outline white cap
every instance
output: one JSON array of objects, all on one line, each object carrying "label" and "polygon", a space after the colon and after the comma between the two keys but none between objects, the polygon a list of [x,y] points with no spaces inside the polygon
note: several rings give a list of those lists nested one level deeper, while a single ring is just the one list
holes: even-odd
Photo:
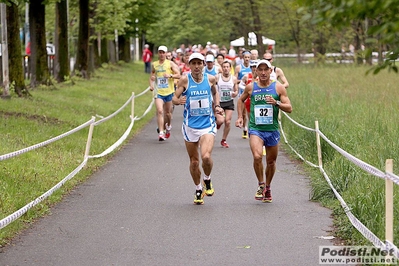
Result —
[{"label": "white cap", "polygon": [[215,60],[213,55],[209,54],[205,56],[207,57],[206,58],[205,61],[208,62],[214,62],[214,60]]},{"label": "white cap", "polygon": [[203,55],[201,53],[195,52],[196,53],[192,53],[190,56],[188,61],[190,62],[191,60],[196,59],[201,59],[199,60],[203,61],[205,60]]},{"label": "white cap", "polygon": [[182,49],[180,48],[179,47],[176,51],[176,53],[182,53]]},{"label": "white cap", "polygon": [[270,62],[267,60],[261,60],[256,64],[256,68],[258,68],[261,64],[265,64],[269,67],[267,68],[271,68],[272,67]]},{"label": "white cap", "polygon": [[167,47],[162,45],[163,46],[159,46],[158,51],[164,51],[166,54],[167,50]]},{"label": "white cap", "polygon": [[257,65],[259,61],[260,60],[250,60],[250,66],[257,66]]},{"label": "white cap", "polygon": [[210,45],[212,43],[209,41],[208,40],[207,45]]}]

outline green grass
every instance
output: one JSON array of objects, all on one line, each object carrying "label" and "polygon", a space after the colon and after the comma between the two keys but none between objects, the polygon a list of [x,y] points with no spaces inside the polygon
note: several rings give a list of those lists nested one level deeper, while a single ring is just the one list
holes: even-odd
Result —
[{"label": "green grass", "polygon": [[[319,122],[320,129],[327,138],[346,151],[363,161],[385,172],[385,159],[394,159],[394,173],[397,168],[399,153],[399,144],[398,140],[399,132],[399,99],[398,86],[399,76],[393,73],[383,72],[377,75],[365,75],[367,67],[345,66],[322,66],[317,68],[310,66],[297,66],[285,67],[284,71],[290,83],[288,91],[294,110],[291,117],[298,122],[308,127],[315,128],[315,120]],[[385,181],[366,172],[346,159],[322,139],[321,141],[323,161],[323,166],[335,187],[347,203],[356,217],[382,240],[385,240]],[[312,199],[319,201],[333,209],[338,236],[346,239],[348,244],[371,244],[351,226],[342,209],[323,177],[318,170],[307,168],[312,177]],[[315,134],[297,127],[287,119],[283,119],[283,126],[288,136],[288,141],[305,159],[318,164]],[[394,184],[394,217],[399,217],[399,201],[398,186]],[[394,220],[394,240],[399,238],[399,224]]]},{"label": "green grass", "polygon": [[[96,116],[98,121],[101,116],[106,117],[120,108],[135,91],[136,95],[148,87],[148,75],[144,73],[142,64],[121,64],[117,66],[106,65],[97,71],[91,80],[74,79],[75,85],[67,84],[58,85],[52,88],[40,88],[31,91],[32,97],[27,99],[14,97],[10,100],[2,100],[0,107],[0,154],[4,154],[19,150],[44,141],[64,133],[90,120],[92,116]],[[48,145],[13,158],[0,162],[0,219],[6,217],[47,191],[70,173],[83,161],[88,133],[88,127],[69,136]],[[50,197],[29,211],[20,218],[4,228],[0,230],[0,245],[4,245],[14,235],[35,219],[49,213],[49,206],[57,202],[77,184],[82,182],[107,161],[110,155],[103,158],[89,159],[88,163],[81,172]],[[91,156],[102,152],[120,138],[130,124],[131,105],[128,105],[123,111],[111,119],[95,127],[90,152]],[[151,102],[152,93],[149,92],[135,100],[135,116],[141,116]],[[140,130],[153,116],[152,112],[141,120],[135,122],[130,138]]]}]

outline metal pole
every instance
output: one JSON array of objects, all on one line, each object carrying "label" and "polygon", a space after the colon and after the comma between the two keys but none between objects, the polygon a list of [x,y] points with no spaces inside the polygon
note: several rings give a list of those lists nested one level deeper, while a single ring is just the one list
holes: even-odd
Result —
[{"label": "metal pole", "polygon": [[2,67],[3,83],[4,89],[2,97],[6,98],[10,97],[9,88],[9,78],[8,57],[8,51],[7,36],[7,32],[6,11],[6,7],[5,3],[1,3],[0,6],[1,12],[1,40],[2,38],[1,45]]}]

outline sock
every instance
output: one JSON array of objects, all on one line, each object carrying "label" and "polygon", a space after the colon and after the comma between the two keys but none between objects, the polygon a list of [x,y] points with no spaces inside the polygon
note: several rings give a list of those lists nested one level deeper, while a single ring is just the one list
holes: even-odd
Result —
[{"label": "sock", "polygon": [[269,190],[270,190],[270,185],[266,185],[266,189]]},{"label": "sock", "polygon": [[206,180],[210,180],[212,178],[210,176],[204,175],[203,179]]},{"label": "sock", "polygon": [[265,182],[258,182],[259,187],[260,186],[264,186],[265,184]]},{"label": "sock", "polygon": [[202,185],[200,184],[198,185],[196,185],[196,190],[202,190]]}]

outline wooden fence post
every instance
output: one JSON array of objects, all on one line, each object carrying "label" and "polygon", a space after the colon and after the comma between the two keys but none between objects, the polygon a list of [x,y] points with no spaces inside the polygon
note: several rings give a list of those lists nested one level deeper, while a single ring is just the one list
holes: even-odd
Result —
[{"label": "wooden fence post", "polygon": [[135,118],[134,117],[134,108],[135,94],[136,93],[132,92],[132,99],[131,114],[131,119]]},{"label": "wooden fence post", "polygon": [[322,154],[320,140],[320,136],[318,132],[319,130],[319,126],[318,121],[315,121],[316,137],[317,148],[318,156],[318,161],[320,169],[321,169],[323,165],[322,160]]},{"label": "wooden fence post", "polygon": [[[386,188],[385,194],[386,198],[386,228],[386,233],[385,238],[392,243],[393,243],[393,181],[387,178],[385,183],[386,183],[385,189]],[[393,173],[393,160],[391,159],[387,159],[386,162],[386,173]]]},{"label": "wooden fence post", "polygon": [[93,115],[92,118],[93,122],[90,125],[89,130],[88,137],[86,145],[85,153],[84,158],[85,159],[89,156],[91,143],[92,139],[92,137],[94,129],[94,124],[95,118]]}]

